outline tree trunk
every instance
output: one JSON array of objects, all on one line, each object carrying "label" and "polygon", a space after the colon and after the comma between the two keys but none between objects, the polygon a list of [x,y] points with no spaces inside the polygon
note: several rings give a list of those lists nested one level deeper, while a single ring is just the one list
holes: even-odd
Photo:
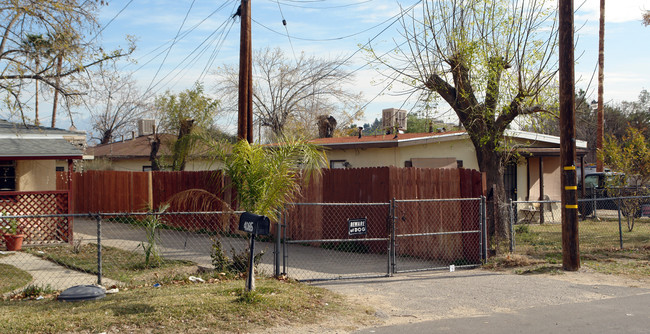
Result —
[{"label": "tree trunk", "polygon": [[159,171],[160,169],[157,158],[157,154],[160,147],[160,143],[161,143],[160,139],[157,134],[154,133],[152,138],[150,142],[151,147],[150,156],[149,158],[152,166],[152,171]]},{"label": "tree trunk", "polygon": [[176,171],[184,171],[186,163],[186,158],[190,149],[186,137],[190,135],[192,131],[194,124],[194,119],[183,119],[180,123],[179,133],[178,134],[176,143],[174,144],[173,161],[173,169]]},{"label": "tree trunk", "polygon": [[492,212],[488,217],[489,235],[494,238],[495,246],[499,246],[499,244],[507,244],[509,238],[508,207],[504,182],[504,169],[501,160],[500,154],[496,153],[496,147],[491,147],[494,145],[484,145],[476,148],[477,155],[480,171],[486,172],[486,181],[488,192],[488,200],[491,206]]},{"label": "tree trunk", "polygon": [[109,129],[104,131],[101,139],[100,144],[108,144],[111,142],[113,133],[112,129]]},{"label": "tree trunk", "polygon": [[57,66],[56,71],[57,75],[56,80],[56,86],[54,91],[53,104],[51,123],[52,128],[56,127],[56,118],[58,102],[60,81],[60,77],[62,66],[63,54],[61,53],[57,58]]},{"label": "tree trunk", "polygon": [[38,126],[40,125],[39,116],[39,90],[38,79],[36,79],[35,82],[35,125]]}]

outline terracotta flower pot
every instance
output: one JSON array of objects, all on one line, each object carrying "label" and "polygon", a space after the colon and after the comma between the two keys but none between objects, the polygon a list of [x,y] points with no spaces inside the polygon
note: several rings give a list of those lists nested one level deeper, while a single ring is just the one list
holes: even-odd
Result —
[{"label": "terracotta flower pot", "polygon": [[21,250],[22,246],[23,240],[25,236],[24,234],[4,234],[5,246],[6,244],[7,251],[17,251]]}]

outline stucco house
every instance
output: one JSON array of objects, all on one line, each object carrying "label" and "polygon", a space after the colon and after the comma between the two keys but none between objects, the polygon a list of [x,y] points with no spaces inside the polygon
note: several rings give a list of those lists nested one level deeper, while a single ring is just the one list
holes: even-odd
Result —
[{"label": "stucco house", "polygon": [[[454,168],[461,167],[478,170],[479,168],[474,147],[465,131],[448,131],[433,133],[407,133],[367,136],[358,136],[314,139],[310,142],[326,147],[330,168],[378,167],[383,166],[440,168]],[[553,200],[560,200],[560,173],[561,169],[560,158],[560,137],[522,131],[508,130],[505,134],[506,139],[511,147],[519,153],[519,159],[506,167],[505,176],[505,184],[512,200],[539,200],[542,194]],[[578,140],[576,144],[579,157],[586,154],[587,142]]]},{"label": "stucco house", "polygon": [[[71,211],[71,190],[57,190],[57,171],[72,170],[74,160],[84,159],[83,148],[85,144],[86,136],[85,132],[14,123],[0,119],[0,210],[11,215],[40,215],[65,214]],[[54,218],[25,218],[20,220],[20,227],[26,235],[25,244],[40,244],[56,242],[68,242],[72,240],[71,220],[64,216]]]},{"label": "stucco house", "polygon": [[[150,159],[151,151],[151,144],[154,139],[154,134],[144,134],[134,138],[114,142],[107,144],[102,144],[88,148],[87,153],[93,155],[96,161],[105,161],[109,164],[105,168],[117,171],[152,171],[152,164]],[[216,169],[211,160],[203,156],[191,155],[187,160],[185,168],[186,171],[192,171],[211,170]],[[160,141],[160,146],[156,156],[158,158],[172,155],[170,146],[177,137],[171,134],[158,134]]]}]

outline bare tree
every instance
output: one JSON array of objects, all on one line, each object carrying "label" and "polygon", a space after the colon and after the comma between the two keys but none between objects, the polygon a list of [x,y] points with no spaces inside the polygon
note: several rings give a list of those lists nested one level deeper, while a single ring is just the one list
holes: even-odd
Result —
[{"label": "bare tree", "polygon": [[[61,78],[70,78],[101,62],[127,55],[133,50],[132,42],[127,50],[118,50],[107,52],[101,49],[92,38],[98,26],[96,19],[98,8],[106,1],[54,0],[0,0],[0,88],[7,96],[3,100],[8,111],[19,113],[24,123],[26,120],[24,110],[26,97],[24,95],[31,92],[23,87],[25,81],[35,80],[57,91],[66,98],[80,94],[69,81],[62,83]],[[34,53],[25,49],[23,43],[30,35],[50,36],[76,36],[65,41],[57,37],[57,43],[51,43],[50,51],[57,56],[39,59],[38,66],[32,61]]]},{"label": "bare tree", "polygon": [[506,214],[504,180],[503,176],[508,150],[503,136],[504,132],[517,116],[547,111],[545,96],[551,97],[557,94],[545,94],[544,90],[553,87],[556,68],[554,53],[557,48],[557,29],[555,25],[555,2],[540,0],[490,1],[468,0],[424,1],[421,6],[421,13],[416,10],[409,11],[402,19],[402,34],[405,42],[397,41],[395,51],[384,57],[374,56],[389,70],[383,73],[391,80],[398,80],[412,87],[412,93],[420,92],[423,97],[434,92],[450,105],[465,128],[475,148],[480,170],[486,173],[488,186],[498,207],[495,217],[495,231],[498,236],[508,236]]},{"label": "bare tree", "polygon": [[[352,76],[344,67],[344,61],[340,59],[327,60],[314,57],[309,57],[302,53],[298,59],[288,59],[280,48],[272,49],[266,48],[255,52],[253,63],[253,86],[253,111],[259,125],[269,128],[274,137],[291,134],[314,137],[318,134],[317,117],[324,114],[335,117],[340,127],[345,127],[362,116],[361,104],[361,95],[353,93],[343,87],[350,82]],[[237,101],[236,96],[238,84],[238,68],[226,65],[219,73],[218,90],[224,101]],[[234,110],[235,106],[223,105],[229,110]]]},{"label": "bare tree", "polygon": [[90,114],[94,133],[92,138],[97,140],[102,144],[110,143],[115,137],[125,136],[135,129],[136,121],[146,115],[149,110],[145,100],[142,96],[130,74],[118,71],[114,62],[106,64],[100,64],[92,74],[93,80],[87,83],[87,95],[82,98],[83,102]]}]

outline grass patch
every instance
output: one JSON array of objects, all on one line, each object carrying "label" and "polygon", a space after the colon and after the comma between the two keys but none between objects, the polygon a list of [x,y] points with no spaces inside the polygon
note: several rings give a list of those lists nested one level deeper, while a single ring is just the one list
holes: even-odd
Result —
[{"label": "grass patch", "polygon": [[[162,259],[154,265],[146,265],[144,254],[134,251],[128,251],[113,247],[102,246],[102,271],[104,276],[113,279],[130,284],[144,284],[154,281],[158,282],[176,275],[196,270],[195,263],[188,261]],[[86,244],[78,247],[67,245],[48,247],[37,247],[26,249],[27,252],[51,261],[71,269],[92,274],[97,274],[97,244]]]},{"label": "grass patch", "polygon": [[0,263],[0,294],[11,292],[26,285],[27,284],[32,281],[32,276],[27,272],[17,268],[11,265],[5,264]]},{"label": "grass patch", "polygon": [[[275,326],[295,326],[318,323],[329,318],[339,318],[343,327],[359,322],[371,322],[374,312],[369,308],[348,304],[341,296],[327,290],[294,282],[269,279],[257,279],[257,291],[243,298],[242,289],[244,282],[240,280],[217,281],[213,283],[168,285],[158,288],[146,287],[126,290],[99,300],[73,303],[59,302],[52,299],[16,302],[0,301],[0,308],[6,311],[0,312],[0,333],[22,332],[140,332],[163,333],[196,332],[249,332]],[[253,303],[241,299],[253,298]]]},{"label": "grass patch", "polygon": [[543,263],[543,261],[536,259],[532,258],[528,256],[516,254],[507,254],[498,256],[491,257],[488,261],[483,267],[487,269],[497,270],[501,270],[513,268],[530,266],[538,264]]},{"label": "grass patch", "polygon": [[[634,278],[650,277],[650,220],[646,218],[637,219],[634,231],[628,231],[623,221],[623,249],[620,248],[618,219],[601,218],[601,220],[589,219],[579,222],[579,236],[581,265],[601,273],[628,276]],[[515,226],[516,253],[549,265],[562,264],[561,224],[531,224]],[[499,267],[499,265],[492,265],[492,267]],[[490,261],[496,263],[500,260]],[[490,263],[485,267],[490,268]]]}]

